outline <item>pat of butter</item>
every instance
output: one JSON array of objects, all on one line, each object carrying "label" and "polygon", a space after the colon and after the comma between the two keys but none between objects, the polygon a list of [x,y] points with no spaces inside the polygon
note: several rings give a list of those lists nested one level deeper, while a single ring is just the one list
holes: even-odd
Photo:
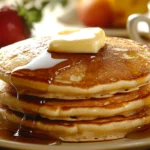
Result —
[{"label": "pat of butter", "polygon": [[49,51],[52,52],[72,53],[97,53],[105,44],[105,32],[100,28],[85,28],[81,29],[77,29],[65,31],[60,32],[55,36],[53,37],[49,47]]}]

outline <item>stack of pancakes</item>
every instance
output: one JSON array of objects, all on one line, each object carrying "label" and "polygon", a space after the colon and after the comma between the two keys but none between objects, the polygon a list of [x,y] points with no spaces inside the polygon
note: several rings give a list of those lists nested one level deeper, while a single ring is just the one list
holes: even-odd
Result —
[{"label": "stack of pancakes", "polygon": [[17,128],[21,126],[30,130],[35,130],[52,135],[61,140],[74,142],[83,141],[97,141],[117,139],[125,137],[126,135],[150,124],[150,48],[145,45],[139,44],[131,40],[118,38],[106,37],[105,46],[99,50],[99,52],[95,54],[52,53],[48,52],[49,44],[52,38],[48,37],[43,37],[41,38],[35,38],[24,41],[5,47],[0,50],[0,106],[0,111],[5,121],[15,125]]}]

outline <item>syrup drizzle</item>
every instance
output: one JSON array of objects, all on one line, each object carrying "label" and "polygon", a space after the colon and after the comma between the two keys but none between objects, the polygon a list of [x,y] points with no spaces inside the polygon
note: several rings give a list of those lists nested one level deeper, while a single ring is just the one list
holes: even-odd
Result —
[{"label": "syrup drizzle", "polygon": [[[31,62],[24,66],[21,66],[16,68],[12,71],[11,76],[15,76],[16,77],[18,76],[23,78],[27,78],[36,81],[34,80],[45,82],[49,84],[51,84],[56,76],[63,71],[75,65],[82,63],[85,65],[90,66],[89,68],[91,69],[85,71],[89,72],[92,68],[93,70],[93,65],[92,65],[95,61],[96,54],[77,54],[71,55],[73,54],[57,53],[58,54],[51,52],[45,51],[37,57],[32,60]],[[96,69],[99,68],[99,65],[95,65]],[[37,75],[38,73],[38,77]]]}]

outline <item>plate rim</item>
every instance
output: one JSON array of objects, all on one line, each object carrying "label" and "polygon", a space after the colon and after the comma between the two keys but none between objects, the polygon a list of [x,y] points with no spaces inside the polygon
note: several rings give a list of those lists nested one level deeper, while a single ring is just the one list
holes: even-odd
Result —
[{"label": "plate rim", "polygon": [[[141,148],[150,146],[150,137],[146,138],[140,139],[129,139],[125,138],[116,140],[100,142],[93,142],[75,143],[63,143],[63,142],[59,145],[51,145],[34,144],[18,142],[6,140],[1,140],[0,138],[0,147],[7,148],[27,150],[62,150],[70,150],[70,146],[71,148],[71,150],[81,149],[84,150],[103,150],[120,149],[137,148]],[[117,145],[115,144],[118,143]]]}]

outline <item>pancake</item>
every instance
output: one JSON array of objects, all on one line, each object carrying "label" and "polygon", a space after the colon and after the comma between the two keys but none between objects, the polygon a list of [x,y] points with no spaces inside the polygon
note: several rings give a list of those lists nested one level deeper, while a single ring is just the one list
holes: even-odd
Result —
[{"label": "pancake", "polygon": [[78,120],[92,120],[96,118],[102,118],[114,116],[118,115],[125,116],[130,116],[138,112],[144,108],[145,107],[149,107],[150,105],[150,84],[139,88],[139,90],[133,91],[129,93],[119,94],[117,94],[109,98],[105,98],[78,100],[70,100],[49,99],[34,97],[32,96],[20,95],[18,99],[17,100],[17,95],[15,89],[10,85],[2,81],[0,81],[0,103],[7,106],[11,109],[16,111],[21,112],[26,114],[39,115],[42,117],[47,118],[53,120],[71,120],[69,121]]},{"label": "pancake", "polygon": [[84,121],[71,121],[73,122],[67,121],[54,121],[37,117],[33,120],[30,116],[25,116],[22,114],[12,111],[5,107],[1,107],[0,114],[4,117],[5,121],[5,125],[7,126],[8,129],[12,130],[12,128],[18,132],[18,127],[22,128],[26,128],[32,132],[32,129],[35,130],[45,133],[49,134],[64,141],[70,142],[87,141],[99,141],[117,139],[125,137],[126,135],[143,127],[149,124],[150,124],[150,109],[145,109],[139,113],[129,117],[122,117],[118,116],[109,118]]},{"label": "pancake", "polygon": [[[98,53],[94,54],[75,54],[67,53],[69,54],[59,53],[51,53],[47,52],[51,39],[50,37],[43,37],[41,38],[35,38],[20,42],[14,44],[3,48],[0,51],[0,79],[1,79],[8,83],[11,81],[16,86],[19,93],[23,94],[30,95],[47,98],[72,99],[83,99],[94,98],[111,97],[113,94],[123,92],[129,92],[137,89],[141,86],[148,84],[150,80],[150,49],[148,46],[140,44],[131,40],[124,39],[118,38],[107,37],[104,48],[100,49]],[[46,59],[45,63],[42,62]]]},{"label": "pancake", "polygon": [[106,37],[105,46],[99,50],[99,52],[94,54],[90,53],[86,54],[80,53],[59,53],[49,52],[49,46],[51,41],[51,37],[43,37],[41,38],[33,38],[5,47],[0,50],[0,113],[6,130],[10,130],[17,134],[23,129],[26,129],[27,133],[39,132],[39,136],[47,134],[63,141],[70,142],[95,141],[111,140],[116,139],[123,138],[128,134],[146,126],[147,128],[150,124],[150,49],[149,47],[130,40],[118,38]]}]

